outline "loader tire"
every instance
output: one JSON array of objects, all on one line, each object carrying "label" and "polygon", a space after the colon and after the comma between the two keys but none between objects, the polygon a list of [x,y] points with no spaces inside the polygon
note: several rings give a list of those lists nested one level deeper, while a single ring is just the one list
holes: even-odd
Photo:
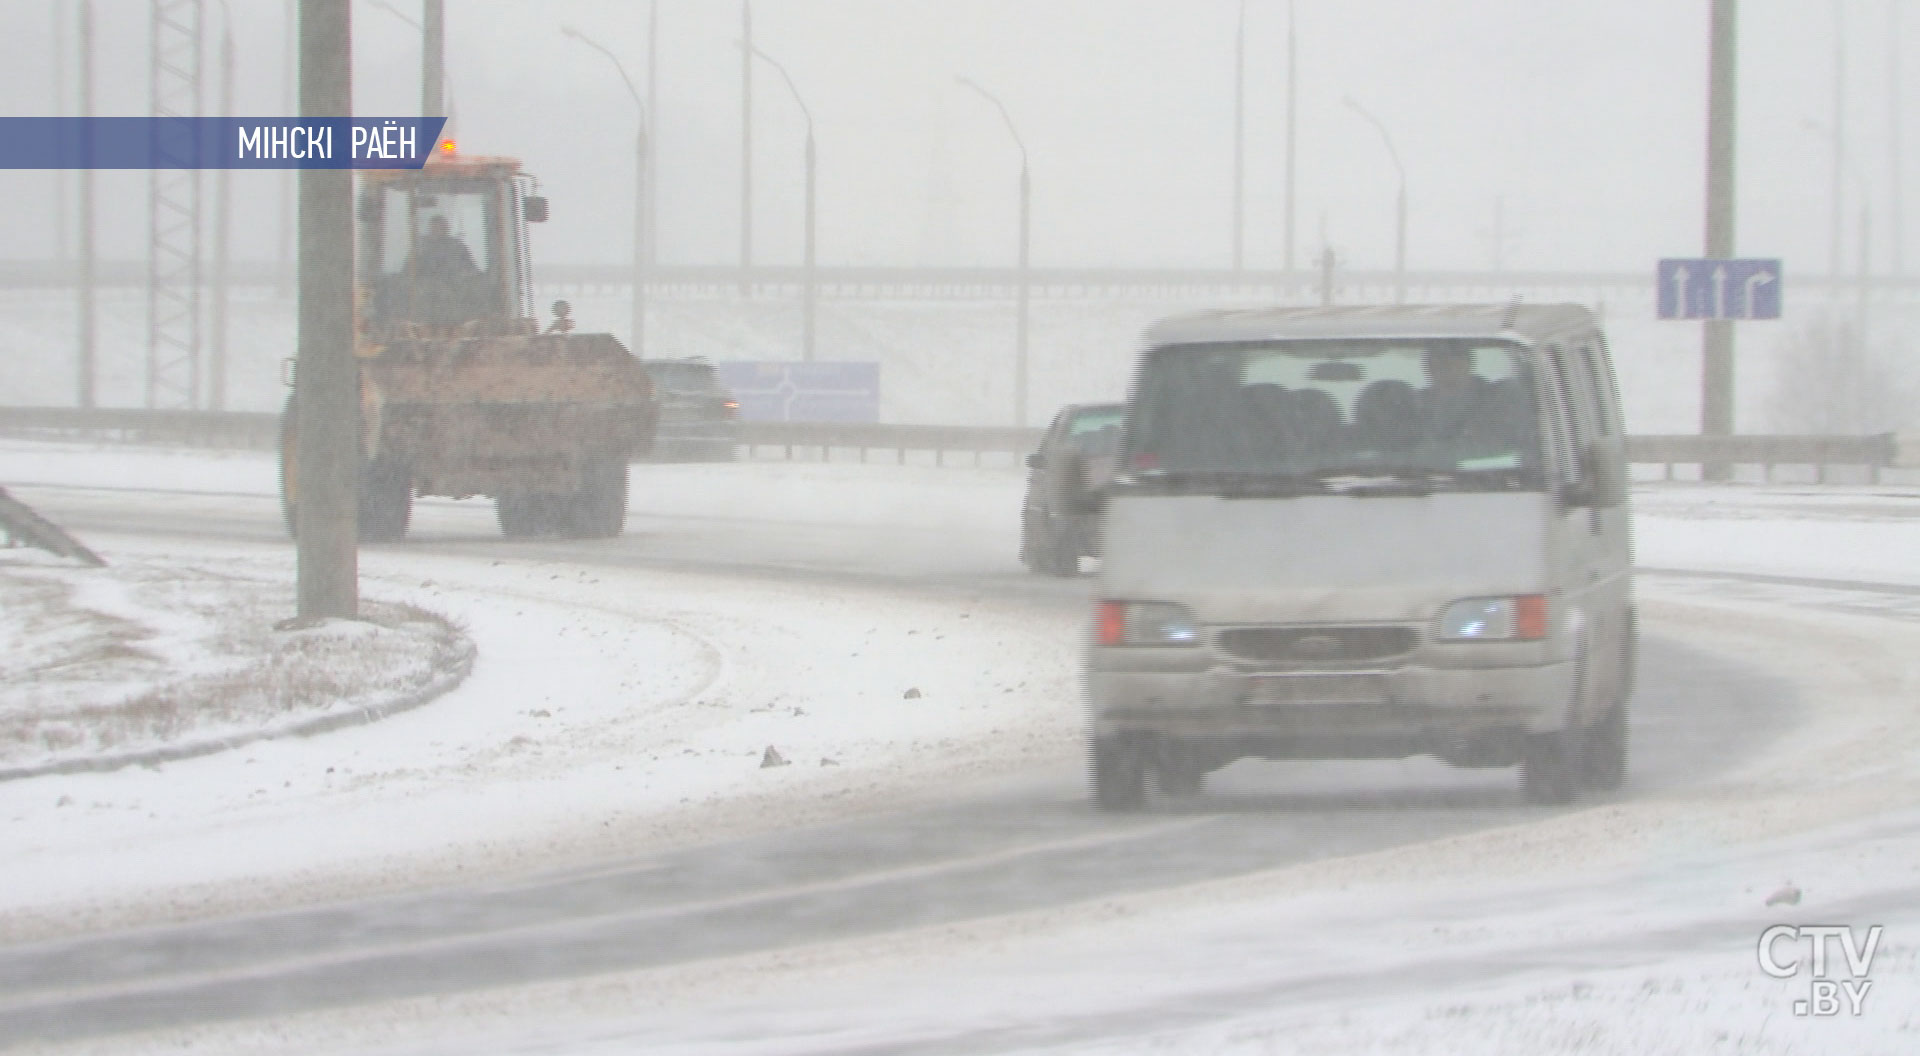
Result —
[{"label": "loader tire", "polygon": [[496,515],[503,535],[509,538],[521,538],[553,533],[557,527],[556,510],[561,498],[546,493],[526,492],[507,492],[496,497]]},{"label": "loader tire", "polygon": [[411,470],[407,465],[394,459],[377,458],[362,464],[359,477],[358,528],[361,541],[374,543],[399,541],[404,537],[409,527],[413,495]]},{"label": "loader tire", "polygon": [[608,458],[592,461],[583,469],[581,486],[572,497],[567,509],[567,520],[563,534],[573,538],[611,538],[619,536],[624,528],[628,496],[628,469],[623,461]]}]

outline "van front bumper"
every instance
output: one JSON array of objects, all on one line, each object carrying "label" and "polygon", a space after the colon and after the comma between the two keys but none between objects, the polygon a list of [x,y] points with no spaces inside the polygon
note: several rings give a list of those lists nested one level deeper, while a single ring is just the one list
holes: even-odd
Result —
[{"label": "van front bumper", "polygon": [[[1461,765],[1508,765],[1526,734],[1562,729],[1574,689],[1574,664],[1563,662],[1494,667],[1444,667],[1410,664],[1379,670],[1264,673],[1213,665],[1200,670],[1167,670],[1167,651],[1094,648],[1086,678],[1093,737],[1150,737],[1218,747],[1220,755],[1262,755],[1278,758],[1388,758],[1431,753]],[[1160,670],[1139,670],[1150,663]]]}]

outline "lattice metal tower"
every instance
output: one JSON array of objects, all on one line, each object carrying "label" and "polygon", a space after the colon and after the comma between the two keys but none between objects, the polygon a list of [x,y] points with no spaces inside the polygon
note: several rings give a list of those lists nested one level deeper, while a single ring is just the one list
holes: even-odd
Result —
[{"label": "lattice metal tower", "polygon": [[[156,168],[150,171],[150,204],[147,406],[159,408],[198,408],[201,404],[201,284],[202,194],[198,171],[192,168]],[[194,118],[202,115],[202,28],[203,0],[151,0],[150,111],[154,118]],[[154,151],[158,161],[176,157],[186,163],[197,154],[194,128],[189,122],[156,121]]]}]

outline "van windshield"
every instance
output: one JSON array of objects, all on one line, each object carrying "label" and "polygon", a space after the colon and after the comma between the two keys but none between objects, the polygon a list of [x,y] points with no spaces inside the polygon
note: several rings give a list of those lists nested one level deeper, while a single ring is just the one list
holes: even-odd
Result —
[{"label": "van windshield", "polygon": [[1125,462],[1127,472],[1145,482],[1155,478],[1313,480],[1344,476],[1409,478],[1437,487],[1539,488],[1544,486],[1532,370],[1523,349],[1510,343],[1484,340],[1394,338],[1377,340],[1323,339],[1254,344],[1181,346],[1156,349],[1144,357],[1136,384]]}]

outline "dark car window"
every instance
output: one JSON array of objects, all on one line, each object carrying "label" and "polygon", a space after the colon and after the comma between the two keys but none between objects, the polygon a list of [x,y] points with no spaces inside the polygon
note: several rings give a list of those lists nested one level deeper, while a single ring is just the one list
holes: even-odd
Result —
[{"label": "dark car window", "polygon": [[1303,474],[1337,471],[1506,471],[1537,476],[1540,458],[1531,367],[1522,349],[1502,341],[1404,340],[1307,340],[1267,344],[1172,347],[1149,354],[1142,366],[1128,446],[1130,463],[1136,470]]},{"label": "dark car window", "polygon": [[1065,439],[1068,444],[1090,456],[1109,456],[1117,453],[1124,414],[1124,408],[1115,406],[1084,409],[1075,413],[1068,422]]},{"label": "dark car window", "polygon": [[661,389],[668,393],[683,394],[701,394],[713,392],[717,387],[715,369],[709,364],[662,362],[647,363],[647,369]]}]

